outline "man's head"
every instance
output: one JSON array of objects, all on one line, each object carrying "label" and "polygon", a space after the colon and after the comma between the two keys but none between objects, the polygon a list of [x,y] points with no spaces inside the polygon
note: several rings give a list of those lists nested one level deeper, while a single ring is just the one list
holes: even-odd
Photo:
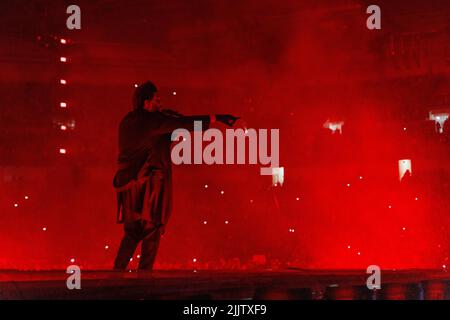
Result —
[{"label": "man's head", "polygon": [[136,111],[136,109],[145,109],[149,111],[159,111],[161,108],[161,104],[157,89],[155,85],[150,81],[148,81],[143,84],[139,85],[136,89],[134,93],[133,100],[133,107]]}]

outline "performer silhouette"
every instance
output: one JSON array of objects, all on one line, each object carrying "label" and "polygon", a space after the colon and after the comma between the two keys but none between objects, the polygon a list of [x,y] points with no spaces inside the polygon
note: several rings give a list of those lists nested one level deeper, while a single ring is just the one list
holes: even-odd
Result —
[{"label": "performer silhouette", "polygon": [[146,270],[152,270],[159,245],[160,238],[163,234],[171,213],[172,201],[171,160],[170,154],[171,134],[175,129],[182,128],[194,131],[194,121],[202,121],[202,125],[208,128],[211,122],[218,121],[232,127],[238,118],[231,115],[211,115],[185,116],[171,110],[162,109],[157,87],[149,81],[136,88],[133,99],[133,106],[134,110],[130,112],[121,120],[119,128],[119,145],[118,168],[113,180],[117,196],[117,223],[124,223],[124,235],[120,245],[114,265],[114,270],[125,270],[129,263],[138,245],[142,240],[139,269]]}]

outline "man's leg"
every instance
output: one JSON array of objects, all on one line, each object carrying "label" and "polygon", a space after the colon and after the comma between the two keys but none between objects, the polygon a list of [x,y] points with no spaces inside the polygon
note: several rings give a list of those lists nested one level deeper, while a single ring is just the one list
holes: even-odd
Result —
[{"label": "man's leg", "polygon": [[160,232],[159,228],[157,228],[152,224],[147,221],[144,221],[144,225],[143,238],[141,248],[141,257],[139,265],[139,270],[152,270],[156,257],[159,245],[160,237]]},{"label": "man's leg", "polygon": [[141,238],[142,232],[142,228],[141,221],[137,221],[130,223],[124,223],[124,231],[125,233],[120,245],[117,256],[115,260],[114,266],[114,270],[125,270],[127,267],[138,245]]}]

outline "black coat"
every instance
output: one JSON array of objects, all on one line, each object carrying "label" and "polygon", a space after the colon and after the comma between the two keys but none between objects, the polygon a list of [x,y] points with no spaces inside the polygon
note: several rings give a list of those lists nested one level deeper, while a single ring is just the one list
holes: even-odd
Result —
[{"label": "black coat", "polygon": [[171,133],[180,127],[193,132],[194,126],[194,121],[201,121],[204,128],[209,127],[210,121],[209,116],[186,116],[170,114],[163,112],[151,112],[144,109],[138,109],[128,113],[122,120],[119,127],[119,146],[118,169],[114,177],[113,184],[117,193],[117,219],[119,223],[123,222],[127,223],[143,219],[148,220],[156,225],[167,224],[172,208],[172,190],[171,167]]}]

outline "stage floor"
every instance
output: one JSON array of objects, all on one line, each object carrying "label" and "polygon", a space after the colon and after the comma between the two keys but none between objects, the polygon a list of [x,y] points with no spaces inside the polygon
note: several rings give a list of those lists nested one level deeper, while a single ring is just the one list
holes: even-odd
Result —
[{"label": "stage floor", "polygon": [[301,300],[320,299],[394,299],[398,300],[409,299],[450,299],[450,273],[444,271],[422,270],[381,271],[381,289],[375,291],[367,289],[366,280],[369,275],[364,271],[323,270],[319,271],[292,269],[280,271],[237,271],[175,270],[144,272],[81,271],[81,289],[68,290],[66,281],[69,276],[65,271],[0,271],[0,299],[138,299],[211,299],[215,300],[230,299],[236,300],[247,299],[269,300],[274,299],[297,299]]}]

